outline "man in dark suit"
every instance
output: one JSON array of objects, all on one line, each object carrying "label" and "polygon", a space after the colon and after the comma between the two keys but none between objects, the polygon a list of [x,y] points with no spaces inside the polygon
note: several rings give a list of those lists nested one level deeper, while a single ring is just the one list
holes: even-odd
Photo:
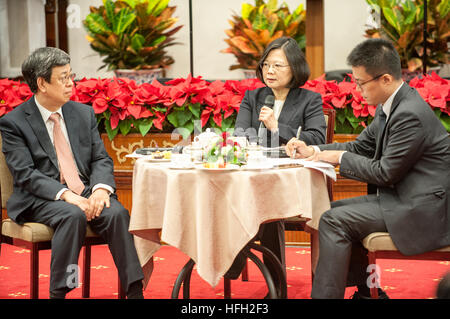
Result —
[{"label": "man in dark suit", "polygon": [[[348,57],[358,89],[369,105],[379,105],[372,123],[353,142],[314,146],[308,146],[303,142],[293,139],[287,144],[287,151],[290,156],[295,148],[299,157],[325,161],[335,165],[340,164],[340,175],[378,186],[375,194],[332,202],[332,208],[322,215],[319,225],[319,258],[311,294],[312,298],[343,298],[346,286],[358,285],[358,290],[353,298],[362,298],[370,296],[367,281],[368,262],[366,253],[360,241],[369,234],[377,231],[389,232],[397,248],[405,255],[417,254],[450,245],[450,139],[445,129],[428,105],[413,88],[402,82],[400,59],[392,44],[383,39],[370,39],[358,45]],[[387,298],[386,294],[379,289],[381,297]]]},{"label": "man in dark suit", "polygon": [[143,274],[137,255],[132,235],[128,232],[129,220],[129,213],[118,201],[114,193],[115,187],[113,172],[113,164],[105,149],[97,129],[96,119],[92,107],[69,101],[72,93],[74,75],[70,66],[70,57],[64,52],[55,48],[46,47],[38,49],[31,54],[22,65],[22,73],[34,96],[0,119],[0,127],[3,143],[3,151],[14,181],[13,193],[7,204],[8,216],[18,223],[37,222],[45,224],[53,228],[50,285],[50,298],[64,298],[67,292],[74,288],[67,284],[73,271],[71,265],[77,264],[79,254],[85,237],[87,224],[107,241],[119,274],[122,286],[127,292],[127,298],[143,298],[142,289]]}]

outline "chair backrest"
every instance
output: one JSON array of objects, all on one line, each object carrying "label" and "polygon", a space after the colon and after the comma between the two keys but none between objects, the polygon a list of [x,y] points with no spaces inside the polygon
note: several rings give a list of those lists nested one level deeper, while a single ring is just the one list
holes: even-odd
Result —
[{"label": "chair backrest", "polygon": [[327,109],[323,109],[324,114],[326,123],[327,124],[326,137],[326,144],[333,143],[334,134],[334,130],[335,122],[336,111],[333,109],[325,108]]},{"label": "chair backrest", "polygon": [[0,194],[1,198],[0,203],[1,204],[0,209],[6,207],[6,203],[13,191],[13,179],[9,169],[6,163],[5,157],[2,151],[2,138],[0,134]]}]

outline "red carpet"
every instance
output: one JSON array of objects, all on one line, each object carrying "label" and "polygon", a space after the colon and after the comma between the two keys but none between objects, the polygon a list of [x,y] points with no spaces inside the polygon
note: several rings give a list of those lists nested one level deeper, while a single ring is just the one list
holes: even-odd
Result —
[{"label": "red carpet", "polygon": [[[450,262],[430,261],[380,260],[379,265],[381,269],[381,285],[391,298],[396,299],[408,298],[415,299],[421,299],[434,298],[437,285],[446,272],[450,271]],[[2,245],[0,260],[0,299],[23,298],[29,298],[29,252],[13,246]],[[145,298],[170,298],[172,288],[178,273],[187,261],[188,257],[175,248],[164,245],[155,257],[155,270],[148,286],[144,293]],[[117,272],[107,246],[95,246],[92,251],[91,290],[91,298],[100,299],[106,299],[117,298]],[[297,247],[288,247],[286,251],[288,292],[288,299],[305,299],[309,298],[311,287],[309,248]],[[232,281],[232,298],[256,299],[263,298],[267,292],[263,278],[254,264],[249,261],[249,282],[243,282],[239,279]],[[191,280],[191,298],[223,299],[223,281],[214,289],[201,279],[194,269]],[[49,298],[49,269],[50,251],[41,251],[40,256],[40,285],[39,294],[40,298]],[[80,286],[68,294],[66,298],[81,298]],[[349,288],[346,292],[346,299],[353,294],[354,288]]]}]

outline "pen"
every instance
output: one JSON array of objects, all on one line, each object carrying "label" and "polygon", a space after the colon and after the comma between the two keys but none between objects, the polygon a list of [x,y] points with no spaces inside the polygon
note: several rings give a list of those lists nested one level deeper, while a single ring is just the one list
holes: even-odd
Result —
[{"label": "pen", "polygon": [[[296,138],[298,141],[301,133],[302,128],[303,127],[299,126],[297,131]],[[295,159],[296,152],[296,148],[295,150],[294,148],[293,155],[292,157]]]}]

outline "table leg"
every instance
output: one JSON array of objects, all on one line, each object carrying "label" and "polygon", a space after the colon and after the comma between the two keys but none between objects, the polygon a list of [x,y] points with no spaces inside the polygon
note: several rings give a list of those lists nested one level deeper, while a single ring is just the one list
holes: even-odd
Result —
[{"label": "table leg", "polygon": [[280,283],[279,290],[280,295],[278,297],[282,299],[286,299],[287,297],[287,287],[286,276],[281,263],[277,257],[276,257],[272,251],[265,247],[257,244],[253,242],[252,242],[247,245],[248,248],[256,250],[261,252],[266,258],[267,262],[269,262],[274,266],[273,268],[277,270],[278,283],[279,282]]},{"label": "table leg", "polygon": [[[277,257],[267,248],[252,242],[251,242],[241,251],[244,255],[255,263],[263,275],[269,290],[269,295],[271,299],[281,298],[283,299],[287,298],[287,290],[286,277],[281,264]],[[183,299],[190,299],[190,280],[192,271],[195,264],[194,260],[190,259],[181,270],[174,284],[171,297],[173,300],[178,298],[181,286],[183,283]],[[250,249],[257,250],[267,257],[267,261],[271,263],[277,271],[277,275],[280,286],[279,288],[280,294],[279,296],[274,281],[267,267],[256,255],[252,253]],[[230,293],[229,279],[224,279],[228,281],[228,286],[224,289],[229,291],[225,295],[225,299],[230,298],[231,292]]]},{"label": "table leg", "polygon": [[[171,298],[173,299],[177,299],[179,294],[179,291],[181,287],[181,284],[184,283],[183,292],[184,298],[190,298],[189,297],[190,275],[195,264],[194,260],[190,259],[185,265],[178,275],[173,288]],[[187,293],[187,297],[186,296]]]},{"label": "table leg", "polygon": [[270,299],[276,299],[279,297],[278,296],[273,279],[266,265],[255,255],[251,252],[249,248],[243,251],[244,254],[255,263],[255,265],[259,268],[265,279],[266,283],[268,287]]}]

